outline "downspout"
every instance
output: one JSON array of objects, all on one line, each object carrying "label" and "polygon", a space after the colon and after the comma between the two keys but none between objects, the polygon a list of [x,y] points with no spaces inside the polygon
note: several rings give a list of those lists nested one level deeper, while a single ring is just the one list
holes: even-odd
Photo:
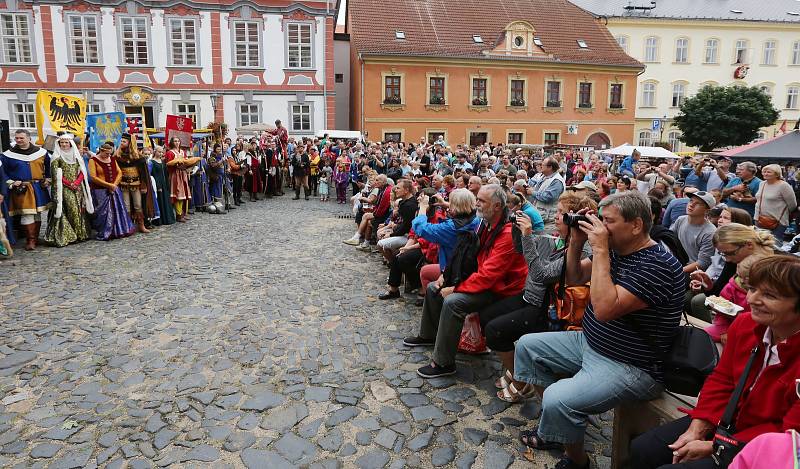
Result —
[{"label": "downspout", "polygon": [[327,20],[330,14],[330,0],[326,0],[326,15],[323,24],[324,39],[323,44],[323,62],[322,66],[323,76],[323,106],[324,124],[324,128],[327,128],[327,119],[328,115],[327,100],[327,76],[326,65],[327,59],[326,55],[327,49]]},{"label": "downspout", "polygon": [[360,114],[361,118],[360,129],[363,136],[365,131],[364,120],[364,63],[361,52],[358,56],[359,60],[361,69],[360,78]]}]

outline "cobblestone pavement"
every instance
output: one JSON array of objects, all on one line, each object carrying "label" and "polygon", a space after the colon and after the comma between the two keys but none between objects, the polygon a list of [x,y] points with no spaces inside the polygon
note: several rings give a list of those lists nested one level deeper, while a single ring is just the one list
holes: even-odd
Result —
[{"label": "cobblestone pavement", "polygon": [[[375,254],[365,254],[340,242],[354,232],[352,220],[339,218],[346,210],[335,203],[292,201],[287,196],[249,204],[224,216],[196,214],[190,222],[107,243],[94,241],[61,249],[41,248],[31,254],[19,249],[16,258],[0,263],[0,315],[0,467],[95,467],[334,468],[427,467],[490,468],[553,467],[555,454],[539,453],[532,464],[521,457],[517,435],[539,413],[537,401],[511,406],[491,397],[499,366],[494,358],[460,356],[457,376],[423,382],[414,372],[429,355],[401,346],[402,337],[416,331],[419,312],[411,299],[378,302],[387,271]],[[609,465],[609,415],[593,420],[588,441],[601,468]]]}]

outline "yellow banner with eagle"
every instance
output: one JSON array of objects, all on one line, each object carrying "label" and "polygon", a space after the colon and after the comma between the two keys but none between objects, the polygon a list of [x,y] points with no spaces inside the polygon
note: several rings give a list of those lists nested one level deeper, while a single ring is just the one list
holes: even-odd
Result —
[{"label": "yellow banner with eagle", "polygon": [[85,99],[69,95],[43,90],[38,90],[35,107],[35,116],[38,133],[39,141],[43,143],[47,135],[55,135],[59,132],[68,132],[83,139],[86,126],[86,103]]}]

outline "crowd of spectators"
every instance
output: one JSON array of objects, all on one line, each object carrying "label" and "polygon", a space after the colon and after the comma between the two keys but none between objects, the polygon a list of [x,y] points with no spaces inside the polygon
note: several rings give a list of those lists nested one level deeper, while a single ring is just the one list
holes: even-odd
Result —
[{"label": "crowd of spectators", "polygon": [[[800,344],[800,260],[791,254],[797,243],[784,243],[787,232],[796,233],[798,172],[794,168],[741,162],[732,173],[728,158],[690,157],[669,161],[644,161],[637,152],[619,162],[595,152],[556,151],[547,154],[489,145],[472,148],[420,141],[417,146],[394,142],[350,145],[338,158],[350,167],[353,212],[358,230],[344,242],[366,252],[379,253],[389,272],[386,291],[378,294],[380,300],[391,301],[416,294],[412,303],[421,308],[418,331],[402,342],[407,347],[432,347],[431,360],[417,371],[424,379],[456,374],[459,343],[469,314],[477,314],[487,346],[503,364],[496,381],[497,397],[513,404],[535,396],[542,400],[542,413],[537,426],[521,433],[521,440],[529,449],[564,449],[558,469],[590,467],[584,447],[584,434],[589,416],[609,410],[626,400],[650,400],[664,391],[664,361],[685,312],[709,322],[708,335],[725,346],[722,361],[706,383],[695,411],[690,416],[641,436],[632,447],[640,467],[712,467],[712,435],[752,348],[759,343],[758,371],[750,374],[751,395],[741,401],[738,434],[744,443],[764,433],[800,428],[800,403],[788,374],[800,375],[800,364],[789,358]],[[704,300],[717,295],[743,308],[736,318],[711,313]]]}]

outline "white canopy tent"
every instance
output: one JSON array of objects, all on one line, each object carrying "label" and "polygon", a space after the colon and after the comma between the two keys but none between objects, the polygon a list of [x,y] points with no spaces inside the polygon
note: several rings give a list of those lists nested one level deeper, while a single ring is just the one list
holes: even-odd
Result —
[{"label": "white canopy tent", "polygon": [[638,150],[642,157],[650,159],[651,158],[656,159],[660,158],[671,159],[678,159],[681,157],[673,153],[664,148],[660,147],[638,146],[634,146],[627,143],[617,147],[601,151],[600,153],[613,155],[616,156],[630,156],[634,150]]},{"label": "white canopy tent", "polygon": [[352,140],[363,140],[363,137],[360,131],[338,130],[333,130],[323,129],[316,132],[316,137],[321,138],[326,134],[328,134],[329,138],[335,139]]}]

